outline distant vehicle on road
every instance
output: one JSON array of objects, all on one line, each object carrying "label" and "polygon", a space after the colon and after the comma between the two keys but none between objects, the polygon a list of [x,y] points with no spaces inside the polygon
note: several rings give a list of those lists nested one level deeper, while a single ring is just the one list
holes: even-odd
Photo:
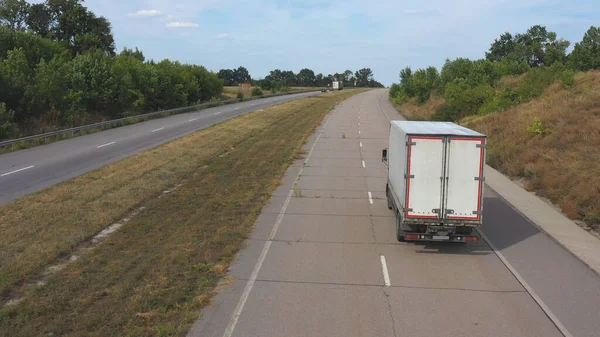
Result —
[{"label": "distant vehicle on road", "polygon": [[341,81],[333,81],[332,84],[333,90],[343,90],[343,82]]},{"label": "distant vehicle on road", "polygon": [[396,214],[396,235],[398,241],[435,241],[466,242],[479,240],[474,229],[482,225],[485,154],[487,136],[450,122],[432,122],[392,121],[390,126],[389,147],[382,150],[382,160],[388,167],[388,177],[386,187],[388,206]]},{"label": "distant vehicle on road", "polygon": [[321,89],[321,92],[327,92],[327,90],[328,89],[325,88]]}]

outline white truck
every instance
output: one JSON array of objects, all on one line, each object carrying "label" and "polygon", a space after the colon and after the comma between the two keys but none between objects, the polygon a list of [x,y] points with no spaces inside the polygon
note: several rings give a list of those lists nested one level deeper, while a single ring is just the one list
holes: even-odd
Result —
[{"label": "white truck", "polygon": [[487,137],[473,130],[448,122],[391,121],[389,147],[382,150],[382,160],[388,167],[388,176],[386,188],[388,208],[394,211],[396,218],[396,235],[398,241],[439,241],[462,242],[477,241],[478,237],[474,229],[482,225],[485,156]]},{"label": "white truck", "polygon": [[334,81],[333,80],[332,85],[333,90],[343,90],[343,82],[341,81]]}]

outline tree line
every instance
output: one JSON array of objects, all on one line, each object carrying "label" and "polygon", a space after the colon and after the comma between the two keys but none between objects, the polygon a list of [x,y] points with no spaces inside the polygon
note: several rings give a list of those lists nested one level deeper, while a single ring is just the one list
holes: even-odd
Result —
[{"label": "tree line", "polygon": [[[433,94],[444,98],[444,103],[439,106],[432,117],[433,120],[456,121],[468,115],[481,114],[504,110],[518,104],[526,102],[540,95],[546,87],[558,80],[566,87],[574,84],[574,72],[600,69],[600,27],[591,27],[585,34],[581,42],[576,43],[572,52],[567,54],[570,42],[557,36],[555,32],[548,31],[544,26],[534,25],[525,32],[513,35],[507,31],[494,41],[483,59],[473,60],[465,58],[447,59],[440,72],[432,66],[414,71],[408,66],[400,71],[400,82],[392,85],[390,89],[390,97],[398,104],[403,104],[413,99],[420,104],[427,102]],[[502,77],[522,75],[516,86],[501,80]]]},{"label": "tree line", "polygon": [[334,81],[342,81],[345,87],[384,87],[382,84],[374,80],[373,71],[369,68],[364,68],[354,72],[347,70],[342,73],[329,74],[325,76],[321,73],[316,74],[313,70],[305,68],[300,70],[297,74],[290,70],[285,70],[277,69],[270,71],[268,75],[263,79],[256,80],[251,78],[246,68],[242,67],[235,69],[221,69],[218,73],[218,77],[224,81],[224,85],[229,86],[236,86],[242,83],[251,83],[266,90],[276,90],[285,87],[295,86],[310,87],[326,87]]},{"label": "tree line", "polygon": [[[32,5],[23,0],[0,0],[0,140],[8,139],[154,111],[185,106],[223,99],[223,85],[233,85],[250,81],[256,85],[260,83],[269,89],[269,80],[258,81],[252,80],[246,68],[213,72],[200,65],[185,64],[167,59],[158,62],[147,60],[141,50],[124,48],[120,53],[116,53],[111,24],[106,18],[96,15],[85,6],[83,0],[48,0]],[[298,84],[298,75],[286,73],[285,80],[275,76],[280,72],[272,72],[273,87]]]}]

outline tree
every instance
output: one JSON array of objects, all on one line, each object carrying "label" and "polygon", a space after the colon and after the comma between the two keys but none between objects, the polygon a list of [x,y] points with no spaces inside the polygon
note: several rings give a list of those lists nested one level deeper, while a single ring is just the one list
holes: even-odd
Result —
[{"label": "tree", "polygon": [[582,71],[586,71],[594,69],[600,69],[600,27],[591,26],[585,34],[581,42],[575,44],[574,49],[569,56],[568,65],[573,69]]},{"label": "tree", "polygon": [[447,59],[442,69],[441,74],[441,78],[442,86],[445,87],[455,79],[460,78],[465,79],[469,77],[473,67],[472,61],[466,58],[458,58],[452,61]]},{"label": "tree", "polygon": [[222,69],[218,72],[217,77],[223,80],[225,86],[230,86],[234,85],[233,83],[235,82],[234,71],[230,69]]},{"label": "tree", "polygon": [[296,77],[298,84],[302,86],[310,87],[315,86],[316,82],[316,77],[313,71],[309,69],[305,68],[300,71]]},{"label": "tree", "polygon": [[249,74],[248,70],[244,67],[241,66],[234,70],[233,71],[234,85],[238,85],[242,83],[247,83],[251,81],[251,77]]},{"label": "tree", "polygon": [[30,5],[24,0],[0,0],[0,24],[5,25],[9,27],[13,30],[24,30],[26,25],[26,21]]},{"label": "tree", "polygon": [[353,81],[353,72],[350,70],[346,70],[343,74],[343,78],[344,86],[350,86],[354,84]]},{"label": "tree", "polygon": [[499,62],[508,57],[514,52],[515,46],[515,42],[512,35],[508,32],[503,33],[499,39],[495,39],[490,48],[488,52],[485,53],[487,59],[494,62]]},{"label": "tree", "polygon": [[486,59],[493,62],[501,62],[506,60],[510,60],[516,63],[526,63],[532,67],[537,67],[543,65],[549,66],[556,62],[564,62],[566,58],[566,51],[570,43],[563,39],[557,39],[556,33],[547,31],[546,26],[534,25],[527,30],[525,34],[517,34],[514,36],[507,32],[501,35],[500,38],[495,40],[486,54]]},{"label": "tree", "polygon": [[0,140],[9,139],[13,136],[16,130],[16,126],[14,122],[14,111],[7,109],[5,102],[0,102]]},{"label": "tree", "polygon": [[320,73],[316,75],[316,85],[319,86],[325,86],[326,84],[325,85],[323,75],[324,74]]},{"label": "tree", "polygon": [[369,81],[373,80],[373,73],[371,69],[369,68],[362,68],[355,73],[355,76],[357,80],[357,86],[362,87],[367,87],[369,83]]},{"label": "tree", "polygon": [[2,94],[2,99],[6,104],[8,110],[14,110],[20,112],[15,115],[17,122],[25,119],[26,112],[18,108],[25,106],[27,101],[25,95],[27,89],[30,82],[32,71],[27,60],[26,54],[23,48],[20,48],[9,51],[6,59],[0,61],[0,73],[2,76],[2,81],[0,91]]},{"label": "tree", "polygon": [[142,51],[140,51],[136,46],[135,51],[126,47],[124,47],[123,51],[119,54],[122,56],[127,56],[132,57],[141,61],[142,62],[146,61],[145,60],[145,56],[144,56]]},{"label": "tree", "polygon": [[31,5],[26,21],[29,30],[35,34],[45,37],[49,37],[50,27],[52,16],[50,10],[44,3],[40,3]]}]

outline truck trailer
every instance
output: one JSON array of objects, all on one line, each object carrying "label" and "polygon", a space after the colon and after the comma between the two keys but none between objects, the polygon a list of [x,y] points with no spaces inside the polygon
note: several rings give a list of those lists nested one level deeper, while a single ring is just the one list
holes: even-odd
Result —
[{"label": "truck trailer", "polygon": [[475,229],[482,225],[484,174],[487,136],[451,122],[392,121],[390,126],[389,147],[382,150],[382,160],[388,167],[388,177],[386,187],[388,208],[394,211],[396,218],[396,235],[398,241],[432,241],[461,242],[478,241]]},{"label": "truck trailer", "polygon": [[332,85],[333,90],[343,90],[343,82],[341,81],[334,81],[333,80]]}]

